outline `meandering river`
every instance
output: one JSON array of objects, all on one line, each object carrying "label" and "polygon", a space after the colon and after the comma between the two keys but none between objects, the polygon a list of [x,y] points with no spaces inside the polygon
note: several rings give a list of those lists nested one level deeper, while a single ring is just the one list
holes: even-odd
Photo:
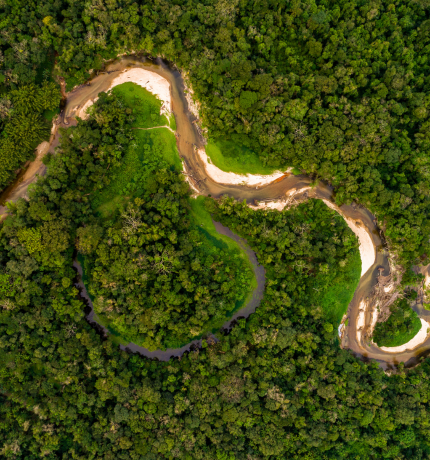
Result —
[{"label": "meandering river", "polygon": [[[68,93],[65,107],[59,119],[59,126],[66,127],[76,124],[75,115],[89,101],[97,97],[100,92],[107,90],[118,73],[127,68],[143,68],[164,77],[170,84],[172,107],[177,127],[177,145],[193,187],[199,193],[217,198],[225,194],[253,205],[255,201],[285,201],[289,193],[295,191],[294,198],[298,201],[309,198],[321,199],[342,214],[344,218],[358,228],[363,228],[369,236],[375,252],[374,262],[361,277],[348,311],[348,324],[342,338],[342,346],[351,349],[354,354],[364,359],[374,359],[385,369],[392,368],[401,361],[408,367],[416,364],[430,351],[430,337],[416,349],[393,353],[384,351],[368,340],[367,332],[371,326],[374,306],[369,308],[363,313],[359,310],[370,296],[378,280],[379,271],[384,275],[389,275],[388,253],[383,245],[375,217],[366,209],[357,205],[343,205],[338,208],[335,204],[332,187],[320,181],[317,185],[313,185],[310,177],[303,175],[286,175],[274,182],[257,188],[241,185],[228,185],[217,183],[207,174],[201,158],[195,150],[205,147],[195,123],[196,119],[188,109],[183,78],[178,70],[171,68],[159,58],[153,62],[147,60],[128,56],[107,64],[104,70],[92,79],[89,86],[83,85]],[[37,179],[37,174],[44,174],[44,166],[39,159],[38,167],[34,167],[26,177],[24,183],[18,180],[1,195],[0,201],[13,200],[26,195],[28,186]],[[260,281],[251,303],[234,316],[246,316],[255,311],[263,295],[264,281],[259,273]],[[180,355],[192,345],[175,350],[150,352],[136,349],[131,343],[127,348],[144,354],[149,357],[164,359]],[[58,144],[59,136],[55,130],[44,149],[52,152]],[[226,234],[229,230],[217,224],[217,230]],[[253,252],[249,250],[248,254],[252,263]],[[0,216],[7,210],[0,206]],[[255,258],[254,271],[259,268]],[[229,237],[238,237],[231,233]]]},{"label": "meandering river", "polygon": [[[223,324],[222,329],[229,331],[233,322],[238,318],[247,317],[254,312],[259,305],[264,295],[265,285],[265,271],[263,266],[259,264],[255,252],[250,248],[245,239],[235,234],[227,227],[218,222],[214,221],[215,227],[218,233],[225,235],[237,242],[247,255],[251,263],[257,283],[257,287],[253,291],[249,300],[245,306],[236,312]],[[173,357],[179,357],[194,347],[201,347],[202,339],[196,339],[180,348],[172,349],[151,351],[134,343],[130,343],[126,345],[119,345],[122,350],[129,350],[149,358],[156,358],[162,361],[167,361]],[[90,309],[90,313],[86,317],[90,323],[96,323],[106,336],[109,332],[107,328],[97,322],[92,301],[83,282],[83,270],[81,265],[76,259],[73,264],[78,273],[78,279],[74,286],[79,288],[81,297]],[[215,341],[219,341],[216,336],[210,334],[205,338]]]}]

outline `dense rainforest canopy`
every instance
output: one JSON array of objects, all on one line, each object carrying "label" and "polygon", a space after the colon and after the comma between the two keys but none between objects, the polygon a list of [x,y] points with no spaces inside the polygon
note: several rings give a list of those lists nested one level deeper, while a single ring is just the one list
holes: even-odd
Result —
[{"label": "dense rainforest canopy", "polygon": [[336,186],[338,202],[358,200],[376,213],[392,243],[405,259],[412,260],[424,254],[428,247],[429,179],[429,68],[430,20],[427,0],[325,1],[238,0],[198,1],[188,0],[137,2],[131,0],[82,2],[66,1],[2,0],[0,14],[1,76],[5,108],[12,102],[11,89],[34,82],[42,68],[50,70],[49,56],[55,55],[56,73],[65,78],[70,89],[90,76],[89,71],[99,69],[104,61],[122,52],[138,51],[148,55],[166,57],[188,72],[196,95],[202,104],[202,116],[211,136],[226,135],[252,147],[268,165],[291,164],[307,172],[328,180]]},{"label": "dense rainforest canopy", "polygon": [[[321,306],[335,279],[340,277],[352,258],[356,265],[357,241],[341,217],[318,200],[311,200],[285,212],[254,210],[227,197],[218,202],[207,197],[206,207],[216,218],[246,238],[267,270],[266,294],[256,313],[247,320],[240,319],[229,335],[175,360],[159,362],[121,352],[111,339],[103,340],[84,318],[84,304],[76,298],[72,260],[75,247],[88,254],[107,251],[96,243],[104,234],[95,230],[85,235],[89,227],[108,222],[91,201],[116,182],[105,171],[123,167],[138,131],[127,128],[134,116],[119,103],[117,96],[101,96],[89,119],[63,133],[57,155],[49,157],[48,174],[37,182],[28,201],[21,199],[13,206],[0,234],[1,291],[0,344],[2,403],[1,452],[5,458],[153,459],[164,458],[204,459],[315,458],[399,458],[426,458],[428,417],[426,395],[429,390],[427,363],[413,371],[388,377],[375,363],[364,364],[339,348],[334,329],[337,320]],[[107,216],[118,230],[123,220],[114,218],[132,206],[144,214],[147,201],[161,218],[146,222],[148,234],[159,232],[159,222],[172,218],[172,203],[181,215],[189,206],[183,196],[186,185],[182,176],[174,170],[161,169],[132,203],[127,199]],[[121,240],[127,249],[127,235],[121,234],[111,239]],[[124,273],[140,264],[138,260],[123,267]],[[114,148],[120,140],[125,148],[119,151]],[[318,285],[318,295],[308,295]],[[171,242],[160,239],[166,248]]]},{"label": "dense rainforest canopy", "polygon": [[[141,141],[125,126],[131,113],[120,109],[113,99],[102,97],[98,106],[105,116],[95,117],[64,133],[57,156],[48,159],[48,175],[37,182],[28,201],[18,200],[0,231],[0,455],[13,459],[237,459],[425,459],[430,455],[429,426],[430,363],[425,361],[413,370],[385,374],[375,362],[364,363],[339,347],[335,334],[338,318],[330,308],[334,294],[329,288],[340,280],[353,285],[350,268],[357,264],[357,242],[341,218],[314,199],[288,211],[254,211],[228,198],[205,203],[214,217],[248,240],[267,272],[266,289],[262,304],[248,320],[243,319],[219,341],[164,364],[120,351],[110,338],[104,340],[84,319],[84,304],[77,298],[72,261],[76,248],[91,258],[94,242],[108,245],[107,233],[124,221],[118,218],[111,225],[97,213],[90,194],[106,189],[116,180],[105,173],[108,167],[122,167],[133,140],[158,152],[149,136]],[[356,200],[372,210],[385,230],[390,244],[406,263],[425,261],[429,234],[429,81],[430,3],[426,1],[336,1],[220,0],[216,1],[48,0],[0,0],[0,187],[6,185],[17,167],[30,157],[36,144],[49,135],[48,120],[59,103],[59,88],[52,81],[64,76],[68,89],[83,82],[108,59],[131,51],[167,58],[187,72],[201,107],[202,120],[213,138],[224,136],[257,152],[268,166],[289,164],[334,184],[338,202]],[[184,180],[161,160],[147,195],[154,201],[175,197],[180,212],[188,212]],[[146,213],[147,197],[139,196],[136,213]],[[148,228],[158,229],[158,222],[148,221]],[[114,212],[127,212],[126,203]]]}]

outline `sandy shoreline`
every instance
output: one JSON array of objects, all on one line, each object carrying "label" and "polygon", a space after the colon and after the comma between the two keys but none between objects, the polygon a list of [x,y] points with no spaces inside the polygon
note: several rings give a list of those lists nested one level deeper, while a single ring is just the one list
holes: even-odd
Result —
[{"label": "sandy shoreline", "polygon": [[120,75],[113,80],[108,90],[108,91],[117,86],[127,82],[132,82],[146,89],[160,99],[163,103],[159,113],[168,115],[172,112],[171,103],[170,84],[166,79],[155,73],[141,68],[134,68],[132,69],[123,71]]},{"label": "sandy shoreline", "polygon": [[[160,111],[160,115],[164,114],[169,115],[172,111],[170,88],[170,84],[166,79],[155,73],[141,68],[134,68],[132,69],[124,70],[120,75],[113,80],[107,92],[116,86],[129,82],[134,83],[144,88],[156,96],[162,103]],[[87,101],[83,106],[83,107],[76,111],[76,116],[85,119],[89,116],[85,111],[97,101],[98,97],[96,97]]]},{"label": "sandy shoreline", "polygon": [[206,153],[204,148],[202,148],[197,150],[201,160],[208,175],[215,181],[222,184],[224,184],[254,186],[260,186],[269,184],[282,177],[290,171],[291,167],[285,172],[278,171],[270,175],[256,175],[250,174],[242,175],[230,172],[223,171],[211,163],[210,164],[208,156]]},{"label": "sandy shoreline", "polygon": [[294,188],[285,193],[285,200],[276,200],[261,202],[256,205],[249,205],[249,207],[255,210],[261,209],[265,209],[282,211],[286,208],[288,209],[295,201],[294,197],[299,194],[302,194],[311,189],[311,187],[303,187],[298,189]]},{"label": "sandy shoreline", "polygon": [[388,352],[395,353],[413,349],[417,347],[423,343],[426,339],[429,334],[428,333],[430,328],[430,324],[426,321],[420,317],[421,324],[421,328],[419,332],[408,342],[400,346],[394,347],[378,347],[382,350]]},{"label": "sandy shoreline", "polygon": [[337,212],[343,217],[347,224],[350,228],[357,236],[359,240],[359,248],[362,265],[361,276],[363,276],[375,262],[376,255],[376,251],[372,241],[371,237],[364,226],[359,222],[345,216],[342,212],[340,208],[333,203],[327,200],[323,199],[324,203],[329,207]]}]

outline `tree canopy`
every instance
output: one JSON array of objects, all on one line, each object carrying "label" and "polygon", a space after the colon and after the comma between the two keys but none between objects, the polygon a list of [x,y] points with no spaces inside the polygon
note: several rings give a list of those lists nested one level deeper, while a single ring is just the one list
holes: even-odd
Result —
[{"label": "tree canopy", "polygon": [[[133,121],[133,109],[121,107],[116,96],[101,95],[90,119],[63,133],[57,155],[48,158],[48,174],[37,182],[28,200],[16,201],[0,231],[0,449],[3,458],[143,459],[228,460],[291,459],[424,459],[430,457],[429,422],[430,363],[427,359],[407,372],[401,363],[393,374],[383,372],[376,362],[362,362],[340,347],[335,333],[339,317],[329,309],[335,295],[329,287],[343,283],[348,293],[336,308],[341,312],[357,277],[350,268],[357,257],[357,241],[344,222],[320,202],[311,200],[287,211],[255,211],[228,198],[206,201],[207,211],[248,241],[267,270],[265,297],[253,315],[242,319],[216,342],[164,363],[119,350],[112,334],[105,339],[85,321],[84,307],[74,283],[72,261],[77,248],[88,259],[89,287],[109,300],[137,299],[141,293],[126,278],[131,256],[143,254],[153,294],[163,295],[160,315],[172,305],[165,298],[183,281],[218,296],[221,282],[226,283],[228,301],[238,299],[229,274],[244,266],[221,252],[201,255],[199,246],[187,254],[184,248],[211,238],[187,223],[186,185],[171,161],[171,140],[125,129]],[[374,212],[391,248],[405,265],[426,261],[429,249],[429,65],[430,21],[428,0],[314,0],[198,0],[121,0],[4,0],[0,2],[0,188],[5,186],[39,143],[49,135],[46,112],[59,106],[60,93],[52,78],[64,77],[69,91],[119,54],[132,52],[169,59],[187,74],[201,107],[201,119],[211,137],[234,141],[257,152],[264,164],[272,167],[287,164],[334,185],[337,203],[357,201]],[[375,332],[385,339],[398,327],[400,317],[410,330],[401,301],[385,326]],[[126,220],[137,216],[146,232],[125,236]],[[179,275],[158,274],[159,266],[175,267],[177,259],[183,266]],[[119,191],[124,198],[101,208],[105,199]],[[215,264],[223,261],[222,280],[215,280]],[[160,241],[138,242],[153,231]],[[152,179],[146,190],[138,188],[141,180]],[[142,163],[140,154],[146,151],[152,158]],[[180,226],[173,228],[175,212]],[[115,178],[106,171],[121,171]],[[115,274],[115,261],[123,262]]]}]

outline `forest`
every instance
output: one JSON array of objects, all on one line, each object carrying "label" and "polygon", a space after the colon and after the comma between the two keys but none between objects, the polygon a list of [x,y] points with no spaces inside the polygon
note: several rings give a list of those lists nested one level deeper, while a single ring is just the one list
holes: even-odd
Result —
[{"label": "forest", "polygon": [[[373,339],[379,346],[394,347],[406,343],[410,340],[417,334],[421,327],[421,323],[416,312],[412,310],[407,298],[402,298],[390,305],[390,315],[385,322],[378,322],[373,333]],[[412,291],[412,293],[416,295],[416,291]]]},{"label": "forest", "polygon": [[[134,119],[132,110],[124,110],[118,95],[101,95],[87,120],[63,132],[57,155],[47,156],[48,172],[31,190],[29,201],[22,199],[13,204],[0,232],[1,299],[0,328],[0,383],[4,400],[0,408],[1,455],[6,458],[203,459],[316,458],[426,458],[430,450],[427,434],[430,419],[428,415],[429,370],[427,362],[406,373],[401,366],[394,375],[386,375],[375,362],[364,363],[339,347],[336,332],[337,320],[323,302],[336,278],[351,284],[359,280],[346,269],[358,254],[358,241],[341,217],[318,200],[311,200],[283,212],[255,210],[228,197],[218,201],[206,197],[205,208],[217,219],[248,240],[266,270],[266,289],[262,303],[248,319],[239,319],[229,335],[220,333],[220,342],[207,342],[178,359],[162,362],[121,351],[111,335],[104,340],[84,318],[85,305],[77,298],[72,263],[76,248],[84,253],[105,252],[104,232],[121,230],[117,237],[128,251],[128,237],[122,233],[121,211],[137,206],[143,217],[148,211],[172,219],[190,208],[184,194],[188,188],[182,175],[172,169],[160,169],[140,196],[129,198],[105,215],[91,201],[116,182],[105,171],[122,166],[130,149],[115,150],[116,145],[132,146],[136,130],[128,128]],[[160,219],[146,220],[147,235],[160,230]],[[313,297],[307,294],[317,286],[326,286]],[[160,239],[160,246],[171,247],[169,239]],[[128,274],[127,264],[117,274]],[[87,231],[98,224],[101,230]],[[190,266],[183,274],[193,273]]]},{"label": "forest", "polygon": [[[430,457],[429,425],[430,363],[426,358],[410,370],[402,364],[385,373],[376,361],[361,361],[339,346],[336,329],[357,283],[358,242],[342,218],[315,199],[283,212],[252,209],[230,198],[208,199],[193,208],[188,187],[175,165],[174,142],[163,132],[151,133],[133,129],[141,119],[150,125],[158,120],[153,104],[143,95],[136,112],[118,103],[127,96],[120,92],[101,96],[87,120],[63,132],[56,154],[45,157],[48,170],[25,199],[9,205],[10,214],[0,229],[0,456],[10,459],[200,459],[211,460],[310,459],[424,459]],[[149,0],[89,0],[0,0],[0,188],[10,183],[17,169],[30,159],[38,142],[49,138],[49,124],[60,104],[59,79],[64,77],[68,91],[85,81],[107,61],[124,52],[164,57],[186,72],[201,106],[201,120],[214,142],[230,142],[257,153],[264,167],[275,168],[287,164],[334,185],[337,203],[357,201],[375,213],[391,251],[405,267],[426,262],[429,249],[430,145],[428,137],[430,16],[428,0],[327,0],[306,2],[299,0]],[[267,271],[264,299],[251,317],[239,319],[230,333],[220,331],[218,343],[207,342],[178,359],[163,362],[121,351],[111,336],[104,338],[85,319],[85,304],[79,299],[72,262],[78,251],[85,266],[88,287],[95,295],[117,303],[129,315],[143,315],[132,303],[151,288],[151,295],[169,295],[167,285],[180,294],[195,274],[192,289],[206,296],[208,305],[221,299],[220,282],[226,283],[225,314],[245,292],[237,282],[232,289],[230,272],[247,274],[240,252],[216,247],[213,235],[195,225],[196,217],[208,213],[248,241]],[[374,333],[385,343],[400,326],[413,331],[415,317],[400,300],[385,325]],[[168,339],[186,340],[180,321],[159,324],[151,330],[156,341],[148,346],[168,346]],[[188,319],[197,318],[200,332],[210,326],[211,317],[198,317],[200,304],[189,299]],[[182,266],[181,274],[158,274],[157,264],[167,261]],[[128,279],[144,267],[148,286],[132,288]],[[124,263],[116,271],[113,262],[144,254],[143,267]],[[128,236],[126,221],[137,215],[142,232]],[[158,314],[174,315],[170,296]],[[134,322],[122,331],[127,334],[141,333]],[[115,312],[99,302],[99,308],[116,320]],[[191,241],[202,246],[186,253]],[[218,264],[220,279],[216,281],[213,264]],[[126,293],[132,302],[121,304]]]},{"label": "forest", "polygon": [[[333,183],[338,203],[355,200],[365,205],[378,217],[392,245],[404,263],[411,263],[428,252],[429,214],[429,174],[428,105],[430,26],[427,0],[324,1],[244,0],[225,1],[161,0],[141,3],[130,0],[95,0],[85,3],[68,0],[44,1],[3,0],[0,7],[1,89],[5,108],[12,104],[12,90],[36,82],[38,75],[49,69],[49,55],[54,59],[54,75],[65,78],[68,90],[83,82],[108,59],[132,51],[168,59],[188,73],[196,96],[201,104],[201,116],[211,138],[229,138],[256,151],[265,165],[275,167],[286,164]],[[16,156],[7,148],[2,166],[10,164],[9,171],[29,156],[28,152]]]},{"label": "forest", "polygon": [[[117,137],[126,152],[118,159],[119,150],[114,151],[116,163],[104,174],[104,188],[95,187],[88,195],[91,208],[95,211],[92,219],[77,229],[77,248],[84,261],[86,283],[98,317],[127,343],[131,342],[149,349],[179,348],[192,340],[221,327],[228,315],[244,304],[254,282],[254,276],[248,260],[233,243],[228,244],[202,228],[201,219],[196,219],[192,208],[201,207],[197,202],[190,206],[188,185],[179,177],[182,167],[177,165],[179,154],[176,147],[174,134],[163,128],[143,131],[138,128],[148,129],[167,123],[167,119],[159,115],[161,103],[151,94],[133,83],[127,83],[116,87],[112,95],[101,94],[99,102],[92,109],[92,118],[108,120],[115,115],[114,107],[130,112],[118,128],[123,134]],[[80,144],[88,131],[97,132],[97,125],[80,124],[73,132],[73,138],[62,143],[62,155],[74,155],[77,147],[76,139]],[[92,139],[92,154],[103,159],[100,165],[109,165],[109,158],[104,158],[108,146],[97,144],[97,139]],[[168,148],[165,137],[173,142],[172,153]]]}]

